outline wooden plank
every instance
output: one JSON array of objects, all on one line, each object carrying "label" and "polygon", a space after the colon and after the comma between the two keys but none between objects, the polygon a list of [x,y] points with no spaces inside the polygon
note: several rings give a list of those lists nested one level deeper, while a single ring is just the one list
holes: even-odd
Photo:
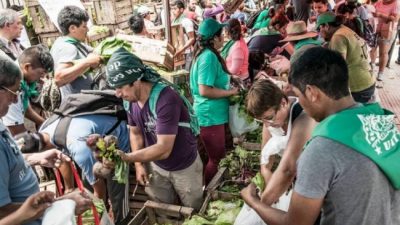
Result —
[{"label": "wooden plank", "polygon": [[156,222],[156,217],[155,210],[153,208],[149,207],[145,207],[145,208],[150,225],[151,224],[155,224],[157,221]]}]

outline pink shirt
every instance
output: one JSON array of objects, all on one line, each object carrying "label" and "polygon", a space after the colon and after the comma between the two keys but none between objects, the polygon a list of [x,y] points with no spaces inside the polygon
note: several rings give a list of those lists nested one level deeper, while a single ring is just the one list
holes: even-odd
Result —
[{"label": "pink shirt", "polygon": [[226,64],[229,71],[229,72],[233,75],[239,76],[242,80],[247,78],[249,74],[248,73],[248,68],[249,64],[248,63],[249,51],[247,45],[242,37],[240,40],[235,42],[231,48],[226,59]]},{"label": "pink shirt", "polygon": [[[380,1],[376,2],[374,6],[375,6],[376,12],[378,12],[387,15],[398,15],[399,11],[398,5],[398,1],[396,0],[394,1],[390,4],[383,4],[383,2],[382,0],[378,0]],[[379,18],[379,23],[386,23],[386,20]]]}]

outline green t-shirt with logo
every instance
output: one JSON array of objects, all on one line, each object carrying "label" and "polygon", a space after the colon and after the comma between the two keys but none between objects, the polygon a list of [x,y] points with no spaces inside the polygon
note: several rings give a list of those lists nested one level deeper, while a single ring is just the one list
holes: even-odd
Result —
[{"label": "green t-shirt with logo", "polygon": [[193,107],[198,118],[200,126],[208,126],[219,125],[227,123],[229,118],[229,103],[228,98],[224,98],[212,99],[201,96],[199,92],[199,85],[205,85],[216,88],[227,90],[229,89],[229,84],[230,76],[223,69],[216,55],[210,49],[205,49],[197,58],[193,64],[190,73],[190,86],[194,101]]},{"label": "green t-shirt with logo", "polygon": [[341,53],[345,58],[346,62],[348,66],[349,76],[349,84],[351,92],[359,92],[366,89],[370,87],[374,84],[374,79],[370,71],[369,72],[370,68],[368,60],[368,53],[367,46],[364,40],[360,37],[353,31],[345,26],[341,26],[334,34],[329,44],[329,48],[337,51]]}]

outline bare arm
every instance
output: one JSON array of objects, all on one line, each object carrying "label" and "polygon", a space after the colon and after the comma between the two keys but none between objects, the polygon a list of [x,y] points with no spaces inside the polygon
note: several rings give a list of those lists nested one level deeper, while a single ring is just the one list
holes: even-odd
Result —
[{"label": "bare arm", "polygon": [[37,127],[41,125],[45,120],[45,119],[38,114],[31,106],[32,105],[29,105],[25,114],[25,117],[29,119],[35,123]]},{"label": "bare arm", "polygon": [[4,206],[0,207],[0,219],[1,219],[7,216],[16,211],[21,207],[22,203],[10,203]]},{"label": "bare arm", "polygon": [[188,40],[183,47],[176,52],[175,55],[179,55],[183,53],[184,51],[195,43],[195,40],[194,31],[190,32],[187,33],[188,36]]},{"label": "bare arm", "polygon": [[289,141],[280,163],[277,169],[273,174],[266,187],[261,197],[262,202],[268,205],[270,205],[277,201],[282,194],[286,191],[292,182],[296,174],[296,163],[302,151],[303,147],[307,141],[311,136],[312,131],[316,125],[313,119],[311,119],[307,114],[303,113],[294,121]]},{"label": "bare arm", "polygon": [[93,54],[89,54],[88,57],[80,60],[78,60],[74,63],[64,63],[60,64],[56,70],[54,75],[55,77],[55,81],[57,86],[60,87],[72,82],[89,69],[89,68],[98,66],[100,62],[100,56]]},{"label": "bare arm", "polygon": [[147,162],[160,160],[167,159],[170,155],[172,151],[174,144],[176,136],[177,135],[157,135],[157,143],[148,147],[144,148],[139,151],[135,151],[131,153],[126,154],[126,158],[123,157],[123,161],[124,160],[132,162]]},{"label": "bare arm", "polygon": [[229,96],[234,95],[238,93],[238,91],[236,88],[228,90],[225,90],[217,88],[212,87],[205,85],[200,84],[199,87],[199,91],[200,95],[204,97],[213,99],[229,97]]},{"label": "bare arm", "polygon": [[319,199],[312,199],[304,197],[294,192],[291,199],[289,208],[288,213],[268,206],[261,202],[256,193],[255,185],[251,184],[243,190],[242,190],[241,194],[246,203],[257,212],[258,215],[269,225],[313,225],[315,222],[320,212],[323,202],[323,198]]}]

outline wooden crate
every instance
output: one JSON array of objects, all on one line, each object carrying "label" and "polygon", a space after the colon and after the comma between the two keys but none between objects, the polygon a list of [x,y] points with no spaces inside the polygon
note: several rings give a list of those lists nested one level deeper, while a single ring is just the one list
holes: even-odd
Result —
[{"label": "wooden crate", "polygon": [[133,53],[143,60],[148,62],[153,63],[166,68],[171,71],[174,69],[174,60],[173,58],[175,51],[174,47],[167,42],[166,40],[164,41],[145,38],[139,37],[132,37],[132,44],[134,51]]},{"label": "wooden crate", "polygon": [[60,34],[57,30],[57,32],[45,33],[39,34],[39,42],[43,44],[49,48],[53,45],[56,39],[61,36],[61,32]]},{"label": "wooden crate", "polygon": [[95,47],[102,41],[111,36],[112,36],[112,34],[110,30],[106,31],[108,32],[99,33],[101,34],[92,35],[87,37],[87,41],[90,46]]},{"label": "wooden crate", "polygon": [[199,212],[199,215],[204,216],[206,215],[206,213],[208,206],[209,205],[210,201],[220,200],[229,201],[234,200],[239,198],[238,196],[226,195],[219,195],[208,193],[206,196],[201,208]]},{"label": "wooden crate", "polygon": [[185,219],[191,217],[194,209],[187,207],[168,204],[154,202],[152,201],[147,201],[144,206],[140,211],[127,225],[147,225],[164,224],[181,225]]},{"label": "wooden crate", "polygon": [[37,0],[27,0],[26,3],[28,10],[28,12],[32,19],[32,23],[35,33],[38,34],[49,33],[58,32],[57,28],[50,19],[47,15],[44,9],[42,8]]},{"label": "wooden crate", "polygon": [[146,194],[144,186],[140,185],[137,185],[135,169],[134,166],[130,166],[129,186],[129,203],[130,213],[133,218],[144,206],[144,203],[149,200],[149,196]]},{"label": "wooden crate", "polygon": [[110,24],[117,24],[128,21],[130,16],[133,14],[133,8],[131,0],[93,0],[94,8],[96,15],[96,20],[97,24],[101,25]]},{"label": "wooden crate", "polygon": [[251,150],[261,150],[262,148],[261,143],[260,143],[244,142],[239,145],[246,149]]},{"label": "wooden crate", "polygon": [[97,17],[95,9],[94,4],[93,2],[82,2],[83,5],[89,16],[89,17],[93,24],[97,24]]}]

